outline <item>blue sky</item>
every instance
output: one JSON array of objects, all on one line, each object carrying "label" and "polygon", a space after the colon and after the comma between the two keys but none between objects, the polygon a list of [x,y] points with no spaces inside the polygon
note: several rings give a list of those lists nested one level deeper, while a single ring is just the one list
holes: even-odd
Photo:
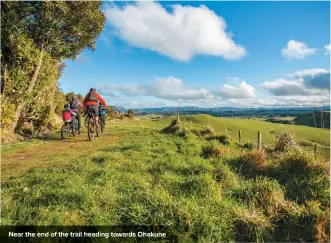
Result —
[{"label": "blue sky", "polygon": [[60,85],[64,92],[72,92],[86,94],[90,87],[96,87],[98,92],[104,97],[109,104],[135,108],[142,107],[155,107],[184,105],[208,107],[233,106],[240,107],[320,106],[329,104],[330,60],[330,2],[189,2],[108,2],[104,4],[103,10],[107,18],[105,28],[96,42],[96,50],[93,52],[86,50],[73,61],[66,61],[67,66],[59,81]]}]

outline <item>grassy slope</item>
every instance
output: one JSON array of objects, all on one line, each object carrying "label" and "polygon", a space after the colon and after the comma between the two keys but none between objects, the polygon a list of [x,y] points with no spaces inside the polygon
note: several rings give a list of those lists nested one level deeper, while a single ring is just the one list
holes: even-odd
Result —
[{"label": "grassy slope", "polygon": [[[198,127],[210,125],[217,131],[223,133],[227,130],[228,134],[232,136],[236,142],[238,139],[238,132],[240,128],[242,131],[242,138],[243,142],[257,142],[257,131],[262,131],[263,144],[273,144],[275,141],[275,137],[272,131],[289,131],[295,134],[297,141],[306,143],[311,146],[306,147],[309,151],[313,151],[313,144],[319,145],[321,156],[329,158],[330,154],[330,129],[320,129],[311,127],[295,125],[279,124],[250,119],[224,118],[220,118],[207,115],[197,115],[195,116],[188,116],[182,117],[183,122],[190,125],[192,122],[192,127]],[[161,129],[170,123],[171,118],[164,119],[154,122],[150,122],[151,126]]]},{"label": "grassy slope", "polygon": [[[2,223],[7,224],[32,224],[47,225],[51,224],[80,225],[124,225],[128,224],[147,225],[153,224],[168,225],[171,231],[181,242],[198,239],[208,241],[286,241],[313,240],[312,226],[321,214],[321,206],[328,206],[328,179],[318,171],[307,175],[306,165],[295,164],[291,174],[287,175],[291,169],[283,165],[263,172],[253,171],[247,167],[248,162],[241,158],[247,151],[234,145],[223,146],[214,141],[207,141],[191,134],[184,138],[161,133],[159,128],[169,124],[163,120],[156,122],[139,121],[122,124],[113,124],[107,127],[105,134],[91,142],[86,141],[86,133],[66,141],[57,140],[36,144],[17,144],[3,149],[2,158]],[[233,118],[230,122],[223,118],[221,124],[211,117],[210,123],[222,131],[224,122],[241,128],[247,135],[251,128]],[[211,144],[220,147],[221,157],[203,157],[204,148],[208,148]],[[196,116],[196,123],[205,124],[204,116]],[[275,164],[272,158],[268,163]],[[300,174],[295,171],[301,169]]]}]

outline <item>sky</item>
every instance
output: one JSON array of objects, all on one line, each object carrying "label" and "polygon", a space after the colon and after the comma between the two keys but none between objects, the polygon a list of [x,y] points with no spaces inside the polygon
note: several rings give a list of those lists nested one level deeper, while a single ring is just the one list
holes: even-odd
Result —
[{"label": "sky", "polygon": [[103,11],[107,19],[103,30],[96,41],[95,51],[85,50],[74,60],[67,60],[65,69],[59,81],[60,87],[64,92],[73,92],[85,95],[91,87],[95,87],[98,93],[105,98],[107,105],[118,105],[130,108],[163,107],[168,106],[231,107],[295,107],[322,106],[330,104],[330,2],[324,2],[182,2],[165,2],[142,1],[138,2],[104,2]]}]

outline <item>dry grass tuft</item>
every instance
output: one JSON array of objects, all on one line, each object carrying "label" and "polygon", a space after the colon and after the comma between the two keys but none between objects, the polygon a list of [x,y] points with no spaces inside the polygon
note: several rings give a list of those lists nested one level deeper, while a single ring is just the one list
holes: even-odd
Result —
[{"label": "dry grass tuft", "polygon": [[256,242],[263,242],[264,240],[269,238],[270,233],[273,229],[273,225],[265,215],[254,208],[247,209],[240,207],[233,207],[235,218],[234,216],[235,226],[241,233],[241,236],[237,241],[245,242],[254,240]]},{"label": "dry grass tuft", "polygon": [[265,150],[263,149],[255,149],[245,154],[245,160],[250,163],[251,166],[258,170],[262,170],[266,169],[267,165],[266,160],[268,156]]},{"label": "dry grass tuft", "polygon": [[204,158],[217,158],[223,156],[230,155],[232,151],[231,150],[231,149],[227,147],[223,147],[216,143],[213,143],[203,148],[202,154]]},{"label": "dry grass tuft", "polygon": [[167,127],[163,129],[163,132],[170,134],[174,134],[182,136],[185,136],[189,131],[186,127],[175,119],[176,120],[171,121],[170,125]]},{"label": "dry grass tuft", "polygon": [[330,236],[330,215],[328,207],[324,212],[322,216],[317,219],[314,226],[313,231],[315,238],[319,243],[325,242],[329,242]]},{"label": "dry grass tuft", "polygon": [[286,152],[291,150],[298,149],[298,145],[296,141],[295,140],[295,135],[290,132],[286,132],[278,132],[276,135],[277,140],[275,146],[275,150],[279,152]]}]

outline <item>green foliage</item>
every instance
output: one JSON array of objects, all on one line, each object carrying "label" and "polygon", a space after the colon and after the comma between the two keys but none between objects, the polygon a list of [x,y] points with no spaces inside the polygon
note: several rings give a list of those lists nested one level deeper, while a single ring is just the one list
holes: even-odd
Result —
[{"label": "green foliage", "polygon": [[298,144],[296,143],[295,138],[293,134],[289,132],[280,132],[276,133],[276,135],[277,140],[275,146],[275,150],[281,152],[286,152],[298,148]]},{"label": "green foliage", "polygon": [[54,99],[55,107],[55,113],[59,115],[63,114],[62,113],[63,107],[66,102],[66,98],[62,90],[58,87],[57,88],[55,91]]},{"label": "green foliage", "polygon": [[128,112],[128,117],[131,119],[133,119],[135,115],[135,113],[133,109],[129,109]]},{"label": "green foliage", "polygon": [[82,95],[79,93],[77,94],[73,92],[68,92],[70,93],[65,94],[65,101],[66,103],[70,103],[71,102],[73,97],[77,97],[80,102],[83,103],[83,99],[84,99]]},{"label": "green foliage", "polygon": [[322,111],[322,113],[321,115],[321,111],[314,111],[314,113],[311,113],[301,114],[296,117],[294,121],[296,125],[303,125],[312,127],[323,128],[330,129],[330,111]]},{"label": "green foliage", "polygon": [[[64,67],[63,60],[67,58],[73,59],[85,48],[95,49],[95,39],[100,33],[103,28],[105,18],[101,8],[101,1],[85,2],[73,2],[49,1],[31,2],[21,1],[11,2],[1,1],[1,16],[3,37],[1,43],[1,54],[2,64],[1,87],[2,101],[10,106],[3,107],[2,129],[6,129],[8,134],[13,133],[15,128],[17,132],[21,133],[24,124],[29,124],[32,135],[40,133],[47,127],[51,127],[51,122],[55,113],[59,114],[65,100],[62,93],[57,86],[57,82]],[[8,114],[14,110],[15,117]],[[77,95],[81,100],[83,96]]]},{"label": "green foliage", "polygon": [[101,10],[101,1],[83,2],[42,1],[38,2],[19,2],[17,7],[21,9],[25,19],[24,26],[24,30],[27,34],[36,44],[38,48],[41,48],[48,52],[53,58],[60,60],[67,58],[73,59],[86,47],[91,49],[95,49],[95,38],[98,37],[103,27],[105,21],[105,17]]}]

